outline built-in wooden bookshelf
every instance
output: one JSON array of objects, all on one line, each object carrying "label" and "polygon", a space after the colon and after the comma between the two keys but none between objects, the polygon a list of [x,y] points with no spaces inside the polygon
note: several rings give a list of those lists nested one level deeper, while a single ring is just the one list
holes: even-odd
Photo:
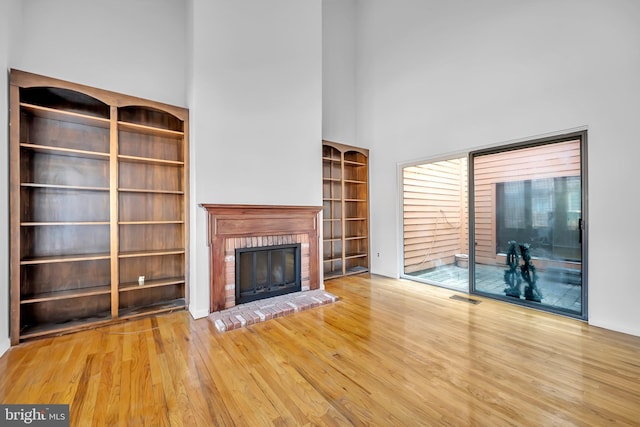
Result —
[{"label": "built-in wooden bookshelf", "polygon": [[132,317],[186,308],[188,245],[188,110],[181,108],[12,69],[10,77],[10,126],[11,344],[32,338],[68,332]]},{"label": "built-in wooden bookshelf", "polygon": [[329,141],[323,141],[323,272],[326,279],[369,271],[369,232],[368,167],[369,150]]}]

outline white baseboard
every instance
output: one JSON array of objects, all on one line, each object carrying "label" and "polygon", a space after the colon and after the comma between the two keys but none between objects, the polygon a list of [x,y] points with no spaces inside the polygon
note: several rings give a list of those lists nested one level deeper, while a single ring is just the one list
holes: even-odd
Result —
[{"label": "white baseboard", "polygon": [[640,337],[640,329],[636,328],[630,328],[624,325],[615,324],[608,322],[595,321],[589,320],[589,325],[609,330],[626,334]]},{"label": "white baseboard", "polygon": [[0,356],[1,356],[11,347],[10,340],[9,338],[5,338],[7,339],[0,340]]},{"label": "white baseboard", "polygon": [[207,309],[194,310],[194,309],[189,308],[189,311],[191,315],[194,319],[198,319],[206,317],[210,314],[209,313]]}]

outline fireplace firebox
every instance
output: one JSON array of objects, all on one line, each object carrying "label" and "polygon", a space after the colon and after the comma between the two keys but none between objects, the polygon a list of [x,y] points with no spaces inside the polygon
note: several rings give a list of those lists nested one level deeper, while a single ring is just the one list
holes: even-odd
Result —
[{"label": "fireplace firebox", "polygon": [[299,243],[282,245],[235,249],[235,266],[236,270],[235,279],[235,293],[236,305],[270,297],[301,291],[301,274],[300,259],[301,247]]}]

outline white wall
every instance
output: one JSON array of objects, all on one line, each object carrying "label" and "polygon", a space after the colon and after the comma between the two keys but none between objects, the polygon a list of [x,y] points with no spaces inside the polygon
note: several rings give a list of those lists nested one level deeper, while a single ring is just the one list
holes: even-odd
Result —
[{"label": "white wall", "polygon": [[24,22],[12,67],[35,73],[180,106],[186,106],[185,68],[186,64],[186,8],[183,0],[112,0],[107,2],[78,0],[22,0]]},{"label": "white wall", "polygon": [[640,229],[635,225],[639,204],[637,187],[637,120],[640,102],[640,2],[632,0],[483,1],[370,0],[358,2],[358,52],[357,73],[358,143],[372,147],[371,193],[372,253],[380,252],[381,257],[372,259],[372,272],[396,277],[399,273],[400,233],[396,226],[398,219],[397,163],[490,145],[587,125],[589,134],[589,307],[590,323],[640,336],[640,288],[635,270]]},{"label": "white wall", "polygon": [[9,312],[10,308],[9,299],[9,210],[8,202],[9,176],[8,170],[9,158],[8,103],[8,70],[10,66],[13,51],[12,44],[17,38],[21,17],[20,13],[19,0],[0,1],[0,130],[0,147],[4,147],[0,151],[0,200],[4,201],[4,208],[0,210],[0,223],[2,227],[0,234],[0,356],[10,347],[9,334]]},{"label": "white wall", "polygon": [[322,123],[322,137],[327,140],[353,145],[356,141],[356,104],[355,100],[356,88],[356,29],[357,25],[355,0],[322,0],[322,80],[323,84]]},{"label": "white wall", "polygon": [[191,310],[194,316],[207,315],[209,306],[209,272],[205,211],[196,206],[201,203],[237,203],[242,204],[321,205],[322,69],[321,0],[193,0],[193,65],[190,86],[192,161],[194,184],[191,195],[196,220],[192,221]]}]

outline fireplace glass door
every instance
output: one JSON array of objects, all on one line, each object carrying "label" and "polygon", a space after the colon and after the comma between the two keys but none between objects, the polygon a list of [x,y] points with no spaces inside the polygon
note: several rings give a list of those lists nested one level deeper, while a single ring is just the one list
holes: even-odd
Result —
[{"label": "fireplace glass door", "polygon": [[270,297],[300,291],[301,287],[300,252],[300,244],[291,244],[265,247],[236,249],[236,304],[239,304]]}]

